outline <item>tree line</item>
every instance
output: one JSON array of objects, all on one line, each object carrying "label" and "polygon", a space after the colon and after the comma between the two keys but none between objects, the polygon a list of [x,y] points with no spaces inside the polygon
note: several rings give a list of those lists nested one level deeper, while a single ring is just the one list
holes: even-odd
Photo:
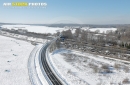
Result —
[{"label": "tree line", "polygon": [[99,46],[103,46],[107,45],[120,48],[125,49],[130,49],[130,29],[118,29],[115,31],[108,31],[105,33],[100,33],[100,31],[98,30],[94,32],[88,31],[90,30],[75,29],[75,33],[74,31],[74,33],[72,33],[72,30],[74,30],[74,29],[67,29],[69,30],[63,31],[61,32],[62,36],[66,37],[66,39],[70,39],[75,41],[76,42],[85,42],[95,45]]}]

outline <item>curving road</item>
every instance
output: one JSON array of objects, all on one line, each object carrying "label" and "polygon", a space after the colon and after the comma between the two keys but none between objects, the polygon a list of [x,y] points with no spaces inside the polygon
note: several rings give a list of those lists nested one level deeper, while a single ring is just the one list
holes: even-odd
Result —
[{"label": "curving road", "polygon": [[43,48],[42,49],[41,56],[41,60],[43,68],[46,74],[50,80],[53,85],[63,85],[61,82],[55,75],[50,68],[47,62],[46,57],[46,53],[47,47],[51,44],[49,43]]}]

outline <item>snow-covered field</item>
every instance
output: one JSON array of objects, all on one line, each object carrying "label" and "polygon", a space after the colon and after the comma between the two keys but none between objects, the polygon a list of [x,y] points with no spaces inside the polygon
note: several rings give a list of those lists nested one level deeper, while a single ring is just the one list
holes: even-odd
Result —
[{"label": "snow-covered field", "polygon": [[99,30],[99,33],[107,33],[108,30],[108,32],[112,31],[116,31],[118,29],[116,28],[90,28],[92,29],[88,29],[93,32],[94,32],[98,30]]},{"label": "snow-covered field", "polygon": [[23,35],[19,35],[14,33],[4,32],[2,30],[1,34],[5,36],[7,36],[13,38],[24,40],[32,42],[30,41],[34,42],[39,43],[45,43],[47,39],[36,38],[34,37],[30,37]]},{"label": "snow-covered field", "polygon": [[18,29],[25,29],[29,31],[29,32],[42,33],[53,33],[51,34],[56,33],[57,33],[58,29],[59,31],[63,29],[63,28],[50,27],[44,26],[38,26],[24,25],[4,25],[0,27],[3,27],[1,28],[13,29],[17,30]]},{"label": "snow-covered field", "polygon": [[35,46],[31,45],[32,44],[24,41],[18,40],[15,39],[2,36],[0,36],[0,85],[31,85],[28,74],[28,70],[27,65],[29,56],[31,52],[34,47]]},{"label": "snow-covered field", "polygon": [[[51,34],[56,33],[58,32],[56,31],[59,31],[71,29],[73,34],[74,32],[75,34],[75,30],[77,29],[67,28],[62,28],[54,27],[40,26],[24,25],[3,25],[0,27],[10,29],[17,29],[15,30],[20,29],[26,29],[30,32],[41,33],[53,33]],[[94,32],[98,30],[99,30],[100,33],[104,33],[102,32],[106,33],[108,31],[115,31],[118,29],[116,28],[95,28],[83,27],[82,30],[89,30],[93,32]]]},{"label": "snow-covered field", "polygon": [[[51,59],[51,63],[52,62],[56,69],[67,82],[71,85],[118,85],[125,82],[124,80],[128,78],[129,80],[130,78],[130,65],[125,64],[119,61],[112,60],[106,59],[102,56],[90,54],[88,53],[84,53],[76,51],[73,50],[73,51],[62,49],[58,50],[56,50],[52,53],[49,54],[49,55]],[[128,84],[122,84],[125,85],[130,85],[130,83]],[[107,71],[106,69],[107,67]],[[109,73],[108,71],[109,69]]]}]

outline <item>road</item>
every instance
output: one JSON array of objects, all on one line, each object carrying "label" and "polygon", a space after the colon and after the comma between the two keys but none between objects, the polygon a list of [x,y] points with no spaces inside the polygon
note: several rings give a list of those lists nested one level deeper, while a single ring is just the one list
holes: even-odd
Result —
[{"label": "road", "polygon": [[52,83],[54,85],[63,85],[61,82],[55,75],[50,68],[47,62],[46,57],[46,51],[47,47],[51,44],[49,42],[42,50],[41,57],[42,65],[46,74]]}]

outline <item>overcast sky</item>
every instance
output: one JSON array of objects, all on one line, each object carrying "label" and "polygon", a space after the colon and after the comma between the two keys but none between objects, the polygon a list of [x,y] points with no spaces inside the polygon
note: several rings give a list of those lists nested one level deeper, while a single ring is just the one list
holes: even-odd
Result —
[{"label": "overcast sky", "polygon": [[[34,23],[38,24],[55,23],[72,23],[89,24],[130,24],[130,0],[24,0],[26,1],[20,0],[0,0],[0,22],[15,23]],[[3,3],[8,2],[17,2],[43,2],[47,3],[47,7],[45,8],[19,8],[5,7],[4,8]]]}]

